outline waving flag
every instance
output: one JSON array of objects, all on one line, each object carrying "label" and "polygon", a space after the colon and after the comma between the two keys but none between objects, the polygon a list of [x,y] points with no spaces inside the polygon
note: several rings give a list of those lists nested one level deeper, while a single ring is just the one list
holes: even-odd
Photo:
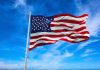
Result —
[{"label": "waving flag", "polygon": [[88,39],[89,37],[89,33],[86,28],[86,24],[85,23],[88,16],[88,14],[84,14],[80,16],[75,16],[68,14],[59,14],[61,15],[49,16],[51,17],[42,16],[38,15],[40,16],[33,16],[32,14],[31,19],[31,32],[30,36],[31,34],[30,41],[30,45],[29,50],[31,50],[36,47],[39,46],[45,45],[47,44],[51,44],[57,42],[58,40],[62,40],[67,42],[76,43],[84,41]]}]

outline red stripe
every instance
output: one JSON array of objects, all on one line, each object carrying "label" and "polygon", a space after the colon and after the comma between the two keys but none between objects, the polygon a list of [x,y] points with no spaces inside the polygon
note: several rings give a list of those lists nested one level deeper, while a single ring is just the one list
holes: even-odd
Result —
[{"label": "red stripe", "polygon": [[64,38],[59,39],[67,42],[76,43],[77,43],[85,41],[89,39],[89,37],[87,38],[83,38],[85,39],[77,42],[73,41],[75,40],[71,41]]},{"label": "red stripe", "polygon": [[87,31],[83,31],[85,32],[80,32],[80,34],[89,34],[89,32]]},{"label": "red stripe", "polygon": [[77,18],[81,18],[87,16],[88,16],[88,14],[84,14],[80,16],[76,16],[69,14],[58,14],[60,15],[55,15],[54,18],[56,18],[62,16],[69,16]]},{"label": "red stripe", "polygon": [[50,27],[61,26],[66,27],[64,26],[71,28],[73,28],[73,26],[69,26],[65,24],[58,24],[60,25],[56,24],[50,24]]},{"label": "red stripe", "polygon": [[59,20],[55,21],[55,20],[51,22],[63,22],[68,23],[79,24],[85,24],[85,22],[84,21],[80,21],[70,20]]},{"label": "red stripe", "polygon": [[54,32],[69,32],[74,30],[62,29],[60,30],[51,30]]},{"label": "red stripe", "polygon": [[35,36],[31,36],[31,40],[32,39],[43,37],[52,37],[50,38],[61,37],[65,35],[63,34],[59,35],[43,35]]},{"label": "red stripe", "polygon": [[76,42],[63,38],[59,39],[67,42],[76,43]]},{"label": "red stripe", "polygon": [[73,30],[76,32],[86,29],[86,27],[84,26],[80,28]]},{"label": "red stripe", "polygon": [[[32,45],[36,46],[38,44],[45,44],[54,43],[58,40],[54,40],[51,42],[46,42],[42,43],[30,42],[33,43],[29,45]],[[37,43],[36,44],[36,45],[33,44]]]},{"label": "red stripe", "polygon": [[[52,42],[57,40],[52,40],[44,38],[43,38],[41,39],[40,39],[34,42],[30,42],[30,45],[32,45],[37,42],[43,40],[47,41],[52,41]],[[49,43],[50,42],[48,42],[48,43]]]},{"label": "red stripe", "polygon": [[63,29],[59,30],[51,30],[54,32],[66,32],[73,31],[73,33],[76,32],[78,32],[87,28],[85,26],[74,30]]},{"label": "red stripe", "polygon": [[[30,51],[38,46],[47,45],[44,43],[39,43],[37,44],[31,48],[29,48],[29,52]],[[49,44],[54,44],[52,43],[46,43]]]},{"label": "red stripe", "polygon": [[70,38],[75,39],[79,38],[83,38],[86,39],[90,37],[86,36],[79,36],[73,37],[75,36],[70,36]]}]

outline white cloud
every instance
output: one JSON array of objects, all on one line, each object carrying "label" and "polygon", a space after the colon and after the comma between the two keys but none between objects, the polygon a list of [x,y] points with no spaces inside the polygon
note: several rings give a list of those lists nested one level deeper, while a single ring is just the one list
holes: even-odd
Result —
[{"label": "white cloud", "polygon": [[80,44],[75,51],[81,50],[82,49],[89,44],[91,44],[91,43],[99,41],[100,40],[89,40],[85,42]]},{"label": "white cloud", "polygon": [[71,57],[75,54],[73,53],[68,52],[66,53],[65,53],[64,57]]},{"label": "white cloud", "polygon": [[[64,42],[62,41],[58,41],[52,45],[55,47],[52,48],[51,46],[51,51],[55,50],[61,46]],[[63,48],[62,46],[61,50]]]},{"label": "white cloud", "polygon": [[[41,53],[36,53],[36,55],[34,51],[33,52],[34,54],[30,53],[29,57],[30,55],[29,60],[30,58],[32,59],[28,61],[30,61],[29,64],[31,63],[33,64],[31,64],[33,68],[34,67],[38,67],[47,68],[51,68],[52,65],[52,68],[58,68],[62,65],[64,64],[60,63],[65,59],[68,59],[73,57],[74,55],[74,53],[72,52],[70,52],[65,48],[70,47],[73,45],[75,44],[73,44],[67,43],[67,45],[63,45],[62,43],[65,43],[63,41],[59,41],[59,42],[54,43],[56,44],[51,44],[51,47],[50,45],[48,49],[44,48],[46,47],[41,47],[37,48],[38,51],[41,50],[46,52],[40,54]],[[38,59],[32,60],[35,58],[32,58],[36,56],[38,58],[39,57],[39,61]],[[62,48],[61,44],[62,45],[64,46]],[[41,55],[39,56],[37,55]]]},{"label": "white cloud", "polygon": [[[32,60],[28,59],[27,67],[28,69],[32,68],[37,69],[44,69],[48,68],[46,69],[55,68],[60,68],[58,67],[62,65],[56,61],[58,60],[52,60],[52,62],[48,61],[38,60]],[[23,70],[24,68],[25,61],[24,60],[22,61],[17,61],[11,60],[13,61],[9,60],[3,60],[1,61],[0,62],[0,69],[5,69],[9,70],[7,69],[12,70],[19,69]],[[47,58],[46,60],[48,60]],[[52,67],[51,68],[51,66],[52,66]]]},{"label": "white cloud", "polygon": [[[66,50],[66,52],[65,53],[61,55],[62,54],[54,54],[56,53],[49,51],[51,52],[48,52],[41,56],[42,57],[38,60],[39,59],[30,59],[29,57],[28,62],[28,63],[27,67],[30,68],[34,68],[39,69],[37,68],[42,69],[52,69],[50,68],[54,69],[58,69],[62,67],[61,66],[65,65],[60,62],[65,58],[67,59],[68,58],[73,56],[74,55]],[[24,60],[18,62],[16,61],[11,61],[7,60],[9,61],[4,60],[0,60],[0,68],[5,69],[23,69],[24,67]],[[52,66],[52,67],[51,68],[51,66]]]},{"label": "white cloud", "polygon": [[[41,52],[43,51],[45,53],[39,53],[38,53],[34,51],[30,53],[29,57],[33,62],[33,63],[38,61],[38,60],[32,60],[34,59],[34,57],[38,57],[37,58],[39,57],[39,59],[41,62],[37,62],[39,63],[36,65],[41,64],[43,65],[45,68],[45,65],[49,66],[47,67],[51,66],[53,64],[54,66],[55,67],[59,67],[59,66],[62,60],[63,62],[63,59],[68,59],[74,56],[74,52],[69,52],[66,48],[70,47],[75,44],[67,43],[67,45],[66,45],[62,44],[66,42],[62,41],[59,41],[54,44],[52,44],[48,47],[47,45],[48,48],[47,49],[44,47],[39,47],[35,50],[39,50],[37,51],[41,50]],[[43,64],[41,63],[45,63],[45,64]],[[61,46],[63,45],[63,47]],[[61,65],[63,65],[62,63]],[[62,52],[63,52],[63,53],[62,54]],[[47,65],[47,63],[48,63],[48,64]],[[54,65],[54,64],[55,64],[56,65]],[[51,64],[51,65],[50,65],[50,64]]]},{"label": "white cloud", "polygon": [[[99,62],[97,63],[92,63],[94,64],[89,63],[85,64],[87,63],[78,63],[80,62],[74,63],[62,63],[64,64],[60,63],[56,63],[54,62],[48,63],[50,62],[44,62],[41,60],[28,60],[27,68],[30,70],[34,70],[32,69],[37,70],[48,70],[48,69],[52,70],[59,69],[57,70],[62,69],[74,69],[72,70],[79,68],[83,69],[83,68],[87,69],[85,68],[92,68],[90,69],[95,68],[100,68],[99,66]],[[24,61],[19,61],[19,62],[11,60],[13,61],[11,61],[7,60],[9,61],[0,61],[0,69],[7,70],[23,70],[24,68]],[[84,59],[87,61],[91,60],[91,58],[86,58],[88,59]],[[55,61],[57,61],[56,59]]]},{"label": "white cloud", "polygon": [[65,57],[66,59],[73,56],[75,54],[72,52],[68,52],[68,50],[67,50],[62,54],[61,55],[61,51],[56,49],[52,51],[52,48],[51,51],[49,51],[41,56],[41,60],[45,62],[52,63],[52,62],[55,63],[60,63],[60,61],[62,61]]},{"label": "white cloud", "polygon": [[92,53],[84,53],[80,56],[83,57],[85,57],[97,54],[99,53],[94,52]]},{"label": "white cloud", "polygon": [[[24,66],[24,62],[18,62],[14,61],[16,62],[11,61],[7,60],[9,61],[0,61],[0,69],[19,69],[23,67]],[[12,62],[12,63],[11,64],[11,62]]]},{"label": "white cloud", "polygon": [[[100,13],[99,6],[100,5],[99,2],[98,4],[99,0],[88,1],[87,0],[85,5],[82,1],[83,0],[74,0],[76,1],[76,5],[79,10],[80,10],[78,14],[82,14],[87,13],[89,14],[89,16],[87,20],[87,29],[89,30],[90,36],[98,37],[99,36],[100,26],[100,22],[99,17],[100,19],[100,15],[99,11]],[[95,9],[95,10],[94,11],[94,9]],[[97,11],[96,12],[96,10],[97,10]],[[94,15],[93,16],[93,14],[94,14]]]},{"label": "white cloud", "polygon": [[[91,49],[86,49],[82,55],[79,55],[82,57],[87,57],[93,55],[98,54],[95,50]],[[86,59],[87,59],[88,58],[86,58]]]},{"label": "white cloud", "polygon": [[[59,43],[57,43],[51,46],[51,48],[48,51],[43,54],[41,54],[41,56],[39,56],[40,57],[39,60],[34,60],[34,59],[31,59],[30,62],[32,62],[32,64],[31,64],[33,67],[40,67],[40,68],[51,68],[51,65],[53,65],[52,68],[59,68],[61,65],[63,65],[63,63],[61,63],[63,61],[63,59],[69,59],[74,56],[74,53],[73,52],[70,52],[66,49],[66,51],[64,51],[64,53],[62,53],[63,51],[62,50],[64,50],[64,48],[66,48],[66,46],[63,46],[64,48],[62,48],[60,50],[58,50],[59,46],[63,45],[61,44],[61,41],[60,44]],[[44,49],[44,48],[40,48],[40,49]],[[67,47],[69,47],[68,45]],[[31,60],[33,60],[33,62]],[[56,45],[57,44],[57,46]],[[71,46],[71,45],[70,46]],[[38,54],[37,54],[38,55]],[[31,55],[30,56],[31,56]],[[65,63],[66,63],[66,62]]]},{"label": "white cloud", "polygon": [[26,0],[16,0],[15,4],[15,8],[17,8],[19,6],[26,6]]},{"label": "white cloud", "polygon": [[[25,14],[25,16],[23,16],[23,18],[27,16],[28,16],[30,11],[32,12],[34,12],[34,6],[30,5],[27,4],[27,0],[15,0],[15,5],[14,3],[13,8],[17,9],[19,12]],[[33,13],[33,14],[34,14],[35,13]],[[25,20],[26,20],[26,19],[25,18]]]},{"label": "white cloud", "polygon": [[90,53],[96,51],[92,49],[85,49],[87,50],[83,53]]},{"label": "white cloud", "polygon": [[90,33],[90,37],[91,36],[97,37],[99,35],[100,27],[100,18],[99,20],[100,16],[100,12],[99,14],[100,11],[99,11],[93,16],[95,17],[90,18],[88,21],[87,27]]}]

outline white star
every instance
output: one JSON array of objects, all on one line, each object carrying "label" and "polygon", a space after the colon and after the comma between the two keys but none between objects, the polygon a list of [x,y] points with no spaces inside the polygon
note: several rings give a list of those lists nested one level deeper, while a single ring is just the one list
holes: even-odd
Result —
[{"label": "white star", "polygon": [[31,20],[34,21],[34,20],[35,19]]}]

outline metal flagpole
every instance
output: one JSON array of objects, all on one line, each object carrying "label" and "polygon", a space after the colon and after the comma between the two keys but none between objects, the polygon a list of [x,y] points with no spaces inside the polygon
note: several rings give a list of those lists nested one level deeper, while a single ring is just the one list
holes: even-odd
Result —
[{"label": "metal flagpole", "polygon": [[31,10],[29,13],[28,24],[28,28],[27,37],[26,50],[25,57],[25,61],[24,70],[27,70],[27,66],[28,56],[29,47],[28,49],[29,45],[29,38],[30,28],[30,24],[31,14]]}]

